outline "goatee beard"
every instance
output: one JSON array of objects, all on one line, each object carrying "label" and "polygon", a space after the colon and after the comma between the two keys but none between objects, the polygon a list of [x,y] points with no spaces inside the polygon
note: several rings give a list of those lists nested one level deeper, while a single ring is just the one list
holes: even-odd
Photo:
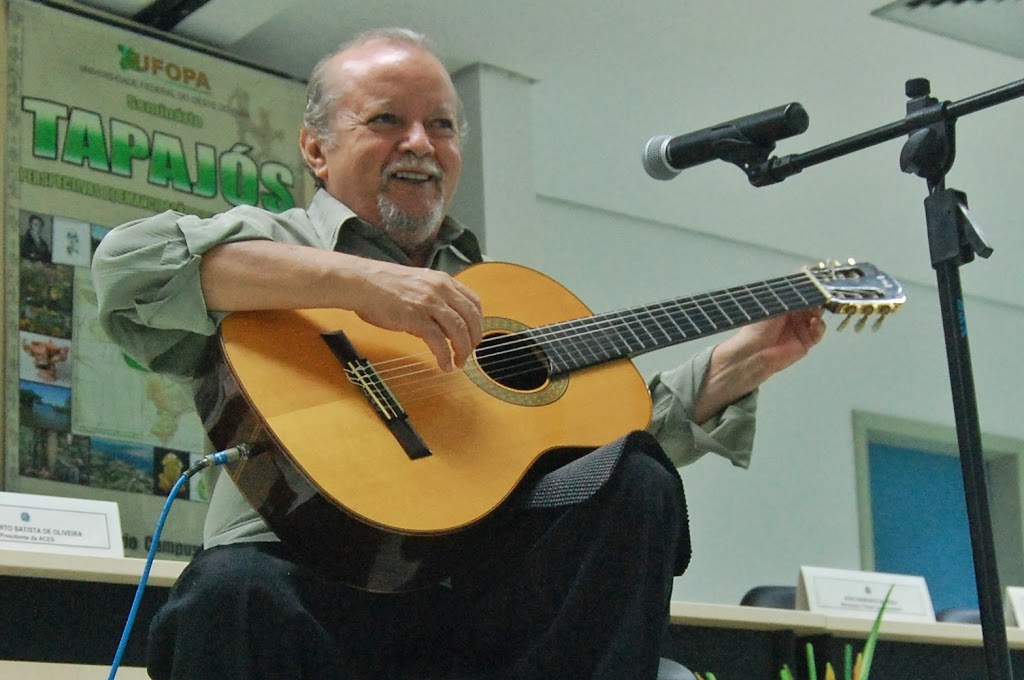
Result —
[{"label": "goatee beard", "polygon": [[381,218],[381,226],[385,234],[404,250],[417,249],[427,241],[436,235],[445,216],[444,203],[440,200],[436,200],[428,212],[420,214],[410,214],[397,205],[384,195],[378,194],[377,205]]}]

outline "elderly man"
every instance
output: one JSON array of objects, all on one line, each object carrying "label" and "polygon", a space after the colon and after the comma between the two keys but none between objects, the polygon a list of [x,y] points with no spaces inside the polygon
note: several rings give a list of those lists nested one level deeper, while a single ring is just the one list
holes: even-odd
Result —
[{"label": "elderly man", "polygon": [[[551,473],[531,482],[537,492],[519,495],[494,554],[478,555],[435,586],[408,593],[372,593],[338,582],[312,569],[275,536],[227,477],[221,474],[208,514],[203,550],[186,569],[150,630],[150,674],[155,678],[557,678],[652,679],[657,675],[659,642],[667,621],[673,574],[685,567],[689,544],[682,488],[674,468],[713,450],[745,466],[752,440],[755,391],[761,382],[804,356],[825,330],[818,313],[808,311],[753,324],[650,384],[656,411],[648,434],[607,452],[604,447],[573,464],[594,488],[584,494],[545,493],[559,485],[573,487],[575,477]],[[319,189],[309,207],[276,215],[244,206],[210,219],[167,213],[122,226],[105,237],[95,257],[94,274],[105,328],[133,357],[156,370],[188,375],[194,370],[225,312],[264,309],[342,308],[353,311],[368,324],[420,337],[446,372],[463,367],[482,338],[481,302],[473,290],[450,276],[482,258],[473,235],[446,216],[460,176],[463,124],[458,97],[446,69],[419,35],[399,28],[366,33],[319,62],[311,75],[305,119],[298,143]],[[531,503],[541,496],[569,501]]]}]

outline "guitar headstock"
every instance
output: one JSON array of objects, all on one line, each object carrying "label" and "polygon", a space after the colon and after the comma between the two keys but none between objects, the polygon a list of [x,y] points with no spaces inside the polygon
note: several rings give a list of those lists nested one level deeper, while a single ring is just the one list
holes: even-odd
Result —
[{"label": "guitar headstock", "polygon": [[851,259],[844,263],[820,263],[815,267],[805,269],[825,294],[826,300],[823,306],[830,311],[848,316],[837,328],[842,331],[857,314],[862,315],[855,325],[855,330],[860,331],[872,315],[877,315],[873,328],[877,330],[887,315],[895,311],[907,300],[899,282],[869,263],[858,263]]}]

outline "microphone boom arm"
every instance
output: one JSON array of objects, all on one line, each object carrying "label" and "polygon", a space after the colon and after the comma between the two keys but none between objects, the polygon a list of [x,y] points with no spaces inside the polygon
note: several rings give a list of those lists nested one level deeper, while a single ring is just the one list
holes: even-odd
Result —
[{"label": "microphone boom arm", "polygon": [[1024,96],[1024,79],[954,102],[934,102],[915,111],[900,120],[803,153],[785,156],[760,159],[751,168],[743,168],[753,186],[760,187],[778,183],[806,168],[897,138],[942,122],[950,123],[962,116],[1017,98]]}]

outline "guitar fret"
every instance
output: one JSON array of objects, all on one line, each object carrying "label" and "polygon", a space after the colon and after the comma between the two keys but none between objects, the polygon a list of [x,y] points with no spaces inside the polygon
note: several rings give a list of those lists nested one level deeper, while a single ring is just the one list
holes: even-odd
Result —
[{"label": "guitar fret", "polygon": [[785,282],[790,288],[800,301],[805,304],[808,302],[807,297],[801,292],[799,287],[794,283],[793,279],[786,279]]},{"label": "guitar fret", "polygon": [[667,321],[665,324],[659,324],[659,326],[671,343],[678,343],[688,338],[685,332],[679,325],[672,308],[674,305],[668,302],[662,302],[657,305],[659,309],[659,316]]},{"label": "guitar fret", "polygon": [[786,303],[780,296],[776,290],[775,286],[769,285],[771,284],[766,284],[765,286],[774,299],[779,303],[781,310],[787,311],[791,308]]},{"label": "guitar fret", "polygon": [[[728,296],[727,303],[730,303],[742,314],[746,321],[752,321],[751,317],[736,298],[731,290],[727,290],[723,293]],[[734,314],[729,314],[729,316],[738,320],[738,315]]]},{"label": "guitar fret", "polygon": [[[596,343],[592,330],[584,333],[577,333],[578,340],[577,343],[577,350],[582,357],[586,358],[588,354],[591,361],[600,362],[603,358],[597,351],[601,348]],[[573,329],[578,331],[582,324],[580,321],[574,321],[570,324]]]},{"label": "guitar fret", "polygon": [[624,315],[621,313],[606,316],[607,321],[606,332],[612,352],[611,357],[616,357],[627,356],[633,351],[627,336],[623,334],[623,319]]},{"label": "guitar fret", "polygon": [[[704,317],[708,322],[713,330],[717,330],[718,327],[707,313],[704,308],[704,303],[698,301],[697,308]],[[706,295],[699,296],[702,300],[706,300],[709,297]]]},{"label": "guitar fret", "polygon": [[686,333],[679,324],[677,319],[677,315],[672,311],[671,307],[675,306],[678,307],[678,304],[674,303],[662,303],[662,307],[665,312],[667,317],[672,323],[676,331],[673,336],[678,341],[684,340],[688,337]]},{"label": "guitar fret", "polygon": [[[746,298],[745,303],[749,307],[754,315],[750,319],[758,319],[765,318],[770,315],[769,310],[763,306],[758,298],[754,293],[750,286],[743,286],[737,289]],[[750,303],[757,306],[754,308]],[[740,297],[738,301],[743,302]]]},{"label": "guitar fret", "polygon": [[647,340],[643,343],[645,347],[652,347],[657,346],[657,341],[650,329],[648,324],[644,323],[644,319],[640,318],[638,315],[634,315],[629,324],[638,328],[646,336]]},{"label": "guitar fret", "polygon": [[[547,335],[544,339],[543,346],[549,361],[549,369],[552,374],[561,374],[570,368],[573,364],[569,345],[571,340],[562,329],[563,323],[547,328]],[[526,334],[533,339],[537,337],[536,331],[530,331]]]},{"label": "guitar fret", "polygon": [[614,315],[603,315],[605,316],[594,317],[594,328],[593,326],[594,339],[603,351],[605,360],[610,359],[621,355],[622,348],[621,336],[614,320]]},{"label": "guitar fret", "polygon": [[757,290],[751,291],[765,311],[766,316],[772,316],[786,310],[786,307],[770,287],[765,284],[761,284]]},{"label": "guitar fret", "polygon": [[677,313],[674,318],[686,322],[692,329],[692,331],[688,333],[684,331],[684,337],[696,337],[700,336],[702,332],[699,326],[694,322],[692,318],[681,305],[677,305]]},{"label": "guitar fret", "polygon": [[716,318],[719,318],[719,325],[716,325],[716,329],[720,325],[728,324],[732,319],[725,311],[713,294],[709,298],[711,303],[717,311]]},{"label": "guitar fret", "polygon": [[[609,317],[608,326],[608,330],[615,334],[615,338],[613,341],[613,345],[620,349],[619,355],[630,355],[634,350],[629,341],[628,337],[622,333],[623,324],[621,312]],[[627,326],[626,330],[629,330]]]}]

